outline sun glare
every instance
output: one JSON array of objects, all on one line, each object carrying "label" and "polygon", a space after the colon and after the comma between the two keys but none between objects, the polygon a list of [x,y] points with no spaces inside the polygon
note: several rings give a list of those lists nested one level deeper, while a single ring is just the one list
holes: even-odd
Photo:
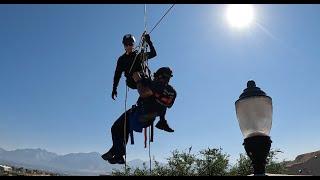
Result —
[{"label": "sun glare", "polygon": [[228,23],[233,27],[236,28],[242,29],[249,26],[253,21],[254,19],[254,13],[253,6],[248,4],[236,4],[234,5],[228,5],[226,15]]}]

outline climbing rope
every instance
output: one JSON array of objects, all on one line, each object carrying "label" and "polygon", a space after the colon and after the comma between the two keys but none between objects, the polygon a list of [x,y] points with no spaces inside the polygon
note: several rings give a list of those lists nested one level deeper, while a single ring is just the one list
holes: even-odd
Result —
[{"label": "climbing rope", "polygon": [[[140,41],[139,44],[137,48],[139,49],[138,52],[140,52],[142,48],[143,42],[143,37],[145,33],[146,32],[144,32],[141,38],[140,37]],[[140,54],[138,53],[137,53],[132,64],[130,68],[129,73],[130,74],[135,63],[138,55]]]},{"label": "climbing rope", "polygon": [[146,33],[147,29],[147,6],[145,3],[144,10],[144,24],[145,26],[144,27],[146,28],[144,29]]},{"label": "climbing rope", "polygon": [[[145,41],[144,36],[147,32],[147,7],[145,3],[144,10],[144,32],[141,37],[139,43],[139,44],[134,50],[138,49],[138,52],[141,52],[143,49],[142,58],[143,61],[141,65],[145,76],[146,74],[148,78],[151,78],[151,72],[149,68],[147,53],[146,54],[148,46],[146,42]],[[124,153],[125,159],[124,157],[125,163],[125,173],[127,170],[127,154],[126,150],[127,138],[127,128],[126,130],[127,122],[127,105],[128,93],[129,89],[127,84],[126,83],[125,103],[125,111],[124,130]],[[151,150],[151,141],[153,141],[151,133],[151,126],[149,129],[149,164],[150,176],[152,172]],[[176,4],[173,4],[165,13],[155,25],[152,29],[149,34],[151,34],[155,28],[159,25],[162,20],[174,6]],[[136,61],[137,57],[140,53],[139,53],[137,53],[132,64],[130,68],[129,73],[130,74],[134,65]],[[146,133],[146,129],[145,128],[145,133]],[[145,140],[146,138],[146,134],[145,135]]]},{"label": "climbing rope", "polygon": [[[125,141],[127,141],[126,136],[127,138],[126,132],[127,134],[126,130],[127,122],[127,101],[128,97],[127,97],[129,89],[128,85],[126,83],[125,103],[125,112],[124,129],[124,144],[125,156],[124,154],[125,158],[124,157],[125,161],[125,173],[127,170],[127,160],[126,156],[127,158],[126,146],[127,142]],[[138,55],[140,54],[138,53],[137,53],[134,59],[133,63],[130,68],[129,73],[130,74],[135,63]],[[139,48],[138,52],[141,51],[143,40],[143,36],[142,36],[139,43],[138,48]]]},{"label": "climbing rope", "polygon": [[[146,42],[144,40],[144,45],[143,50],[144,48],[143,59],[143,70],[145,74],[149,78],[151,78],[151,72],[149,68],[148,62],[147,51],[148,46]],[[149,162],[150,176],[152,171],[151,156],[151,128],[149,128],[149,133],[148,150],[149,158]],[[144,16],[145,30],[145,34],[147,31],[147,12],[146,3],[145,6]],[[146,141],[146,137],[145,135],[145,139]],[[146,133],[146,130],[145,131]]]},{"label": "climbing rope", "polygon": [[149,149],[148,153],[149,157],[149,164],[150,176],[152,173],[152,168],[151,153],[151,126],[149,129]]},{"label": "climbing rope", "polygon": [[152,32],[158,25],[162,20],[168,13],[175,5],[174,3],[166,12],[160,19],[152,29],[149,34],[153,33]]},{"label": "climbing rope", "polygon": [[126,137],[127,135],[126,136],[127,131],[126,133],[127,118],[127,98],[129,89],[127,85],[126,87],[125,100],[125,113],[124,128],[124,148],[125,146],[124,150],[125,158],[124,157],[125,161],[125,173],[127,169],[127,163],[126,159],[127,155],[126,150],[126,142],[127,144],[126,140],[127,141]]}]

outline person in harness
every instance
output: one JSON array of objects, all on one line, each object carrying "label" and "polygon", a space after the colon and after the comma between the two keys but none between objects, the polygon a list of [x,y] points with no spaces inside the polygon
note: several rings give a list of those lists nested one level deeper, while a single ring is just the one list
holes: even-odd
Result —
[{"label": "person in harness", "polygon": [[[141,65],[143,61],[142,53],[138,53],[137,51],[133,51],[134,47],[135,39],[133,35],[129,34],[128,34],[123,37],[123,38],[122,42],[124,46],[126,52],[121,56],[118,59],[113,82],[112,98],[114,101],[117,94],[117,89],[122,73],[124,72],[126,79],[126,83],[130,89],[137,89],[137,82],[134,80],[133,75],[136,74],[140,74],[143,76],[143,70]],[[144,33],[143,37],[146,42],[150,47],[150,52],[147,52],[147,57],[145,58],[149,59],[154,58],[157,54],[149,35]],[[173,132],[173,131],[168,125],[165,121],[161,121],[161,118],[160,120],[156,125],[157,128],[168,132]]]},{"label": "person in harness", "polygon": [[[139,73],[135,73],[133,74],[133,78],[135,81],[137,85],[137,89],[140,95],[139,99],[138,99],[137,103],[138,107],[139,105],[143,106],[146,110],[147,111],[152,111],[152,109],[148,110],[148,108],[154,108],[153,104],[152,104],[154,99],[153,99],[152,95],[154,95],[155,99],[156,100],[158,104],[165,106],[169,108],[173,105],[175,98],[174,99],[170,99],[170,97],[175,97],[176,95],[175,90],[168,84],[172,76],[172,70],[168,67],[163,67],[159,69],[158,69],[154,75],[154,81],[152,82],[146,77]],[[171,128],[170,128],[167,122],[164,117],[165,116],[160,116],[159,115],[160,119],[156,125],[157,128],[168,132],[173,132],[175,131]],[[168,102],[165,101],[170,101]]]},{"label": "person in harness", "polygon": [[[167,109],[172,107],[175,101],[177,94],[175,90],[169,83],[172,76],[172,72],[170,68],[166,67],[161,67],[154,75],[154,80],[150,80],[136,73],[133,77],[134,80],[137,84],[138,91],[140,95],[136,105],[120,116],[114,123],[111,129],[113,145],[108,152],[100,156],[111,164],[124,164],[125,162],[123,157],[125,154],[125,148],[127,141],[128,143],[129,134],[133,132],[142,132],[142,129],[152,125],[156,118],[156,117],[160,117],[160,120],[157,125],[160,126],[166,126],[160,123],[168,125],[165,116]],[[127,119],[125,124],[126,117]],[[124,135],[126,136],[124,139]]]},{"label": "person in harness", "polygon": [[[138,72],[142,72],[142,68],[141,64],[143,63],[143,58],[142,53],[138,53],[138,51],[134,51],[135,37],[131,34],[126,34],[123,38],[122,42],[123,44],[125,49],[125,53],[119,57],[117,63],[114,75],[112,95],[111,96],[114,101],[116,96],[117,98],[117,88],[122,74],[123,72],[126,78],[126,83],[129,88],[133,89],[137,89],[136,84],[132,77],[133,73]],[[149,59],[154,58],[157,54],[149,35],[144,33],[143,36],[144,41],[148,44],[150,48],[150,52],[147,52],[147,59]]]}]

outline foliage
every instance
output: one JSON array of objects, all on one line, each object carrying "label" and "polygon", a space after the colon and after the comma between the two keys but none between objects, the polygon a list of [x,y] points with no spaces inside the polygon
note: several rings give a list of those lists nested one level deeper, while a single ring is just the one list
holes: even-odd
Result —
[{"label": "foliage", "polygon": [[[230,156],[222,151],[222,148],[216,149],[217,148],[201,150],[198,154],[191,153],[191,146],[188,151],[183,151],[173,150],[171,157],[167,158],[167,162],[166,165],[162,165],[158,161],[153,160],[154,167],[150,170],[144,163],[142,168],[137,168],[133,169],[127,165],[127,169],[122,171],[116,169],[111,175],[120,176],[246,176],[252,174],[253,170],[251,166],[251,161],[247,155],[241,154],[235,165],[231,166],[229,160]],[[273,174],[279,174],[286,173],[285,164],[284,162],[277,162],[277,154],[282,151],[276,150],[271,150],[267,159],[266,172]]]}]

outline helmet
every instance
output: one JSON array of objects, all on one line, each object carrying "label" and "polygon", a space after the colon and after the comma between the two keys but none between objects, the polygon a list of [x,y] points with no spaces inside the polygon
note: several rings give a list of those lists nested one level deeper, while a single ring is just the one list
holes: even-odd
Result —
[{"label": "helmet", "polygon": [[168,67],[162,67],[158,69],[154,74],[155,77],[158,77],[160,75],[165,76],[170,78],[173,77],[172,72],[172,70]]},{"label": "helmet", "polygon": [[130,43],[134,43],[135,41],[135,39],[133,35],[131,34],[128,34],[124,35],[122,42],[124,45]]}]

